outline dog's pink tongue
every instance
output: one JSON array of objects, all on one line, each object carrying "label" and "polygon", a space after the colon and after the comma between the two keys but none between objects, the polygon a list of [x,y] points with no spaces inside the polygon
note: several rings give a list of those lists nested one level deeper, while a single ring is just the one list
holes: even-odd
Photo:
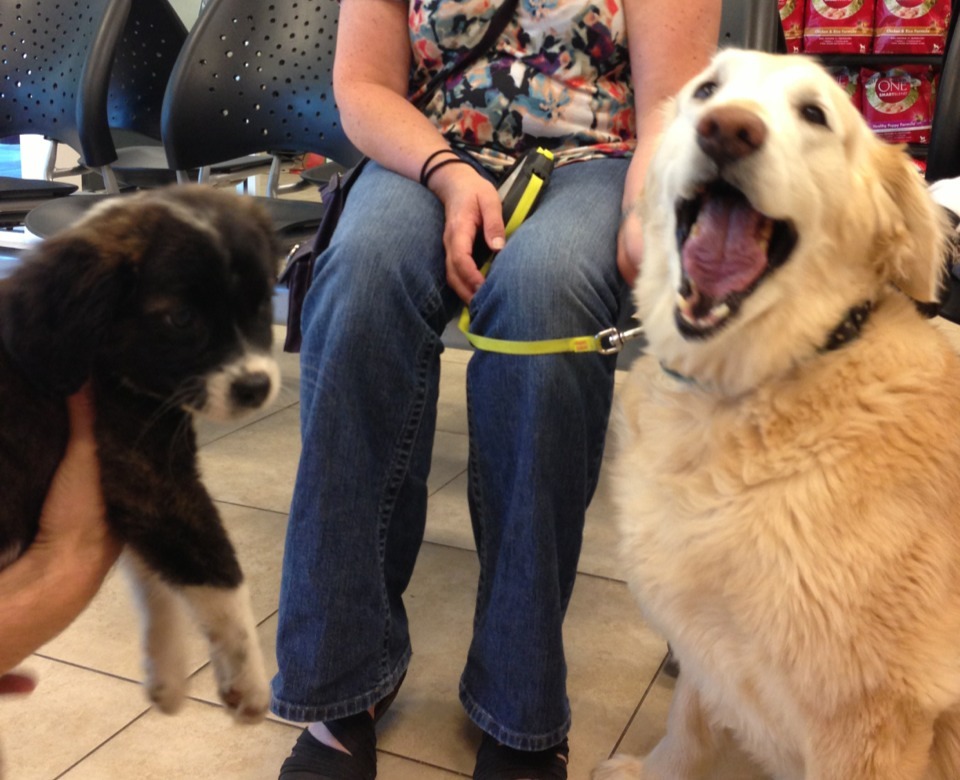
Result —
[{"label": "dog's pink tongue", "polygon": [[702,206],[695,226],[683,248],[683,267],[687,277],[693,281],[699,292],[716,301],[722,300],[732,293],[746,289],[759,277],[767,266],[766,241],[760,242],[761,229],[768,220],[755,210],[744,199],[727,197],[708,197]]}]

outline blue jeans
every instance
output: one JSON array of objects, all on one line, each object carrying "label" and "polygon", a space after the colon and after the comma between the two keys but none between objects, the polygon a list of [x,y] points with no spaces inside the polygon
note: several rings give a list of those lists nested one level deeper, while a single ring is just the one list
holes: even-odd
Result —
[{"label": "blue jeans", "polygon": [[[301,394],[302,452],[290,516],[283,569],[272,710],[281,717],[297,721],[330,720],[358,713],[393,690],[409,664],[411,649],[403,598],[423,539],[444,327],[462,305],[445,281],[442,206],[435,196],[417,183],[370,162],[355,184],[330,247],[318,258],[313,283],[304,303]],[[468,366],[469,502],[481,569],[472,642],[461,681],[461,700],[471,720],[498,740],[517,749],[543,750],[560,742],[571,727],[561,624],[573,589],[586,509],[597,481],[612,396],[615,358],[596,355],[507,356],[477,351]],[[614,260],[626,159],[575,163],[557,169],[537,211],[509,240],[471,305],[474,330],[491,337],[526,340],[590,334],[616,323],[625,291]]]}]

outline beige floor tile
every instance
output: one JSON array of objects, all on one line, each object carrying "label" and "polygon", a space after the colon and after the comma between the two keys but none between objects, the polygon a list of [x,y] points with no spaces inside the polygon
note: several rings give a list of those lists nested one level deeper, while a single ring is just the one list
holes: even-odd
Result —
[{"label": "beige floor tile", "polygon": [[274,356],[278,362],[282,378],[297,381],[300,376],[300,358],[299,353],[290,353],[283,351],[283,346],[287,330],[286,326],[280,325],[274,325],[273,330],[273,335],[274,341],[273,350]]},{"label": "beige floor tile", "polygon": [[176,716],[166,716],[152,710],[101,747],[64,776],[64,780],[170,780],[177,778],[228,778],[232,780],[263,780],[276,777],[279,767],[296,738],[297,731],[288,726],[269,721],[255,726],[236,725],[221,708],[189,701]]},{"label": "beige floor tile", "polygon": [[[274,415],[284,409],[298,410],[299,406],[299,398],[291,398],[286,386],[280,397],[270,408],[252,413],[240,419],[228,422],[221,422],[200,418],[195,418],[194,423],[198,447],[204,447]],[[289,398],[286,402],[282,400],[285,394]]]},{"label": "beige floor tile", "polygon": [[443,354],[443,359],[450,361],[464,364],[468,363],[473,354],[473,349],[447,348]]},{"label": "beige floor tile", "polygon": [[137,718],[149,707],[139,685],[53,661],[35,657],[25,664],[39,679],[38,689],[29,697],[0,697],[0,747],[7,780],[52,780]]},{"label": "beige floor tile", "polygon": [[406,758],[385,753],[381,751],[378,756],[378,778],[385,780],[450,780],[454,778],[460,778],[470,776],[460,773],[446,770]]},{"label": "beige floor tile", "polygon": [[[427,543],[423,548],[406,599],[415,653],[402,692],[379,725],[379,748],[385,752],[469,776],[480,734],[464,714],[458,698],[459,678],[469,646],[478,567],[473,553]],[[568,614],[565,631],[573,725],[571,737],[571,780],[586,780],[591,767],[608,755],[625,728],[664,654],[664,643],[641,623],[624,584],[593,577],[579,578]],[[277,671],[274,650],[276,618],[269,618],[259,629],[269,675]],[[204,669],[192,680],[191,695],[212,702],[217,700],[210,670]]]},{"label": "beige floor tile", "polygon": [[[674,680],[660,673],[654,681],[628,731],[619,747],[618,752],[642,756],[649,753],[666,732],[666,720],[674,688]],[[720,757],[715,768],[709,776],[709,780],[768,780],[768,776],[732,744]]]},{"label": "beige floor tile", "polygon": [[[292,406],[204,446],[200,451],[200,462],[205,484],[215,500],[284,513],[289,513],[300,453],[299,430],[299,406]],[[432,468],[428,481],[428,491],[437,490],[466,470],[467,440],[463,434],[438,431],[435,440]]]},{"label": "beige floor tile", "polygon": [[[132,680],[142,680],[142,662],[139,644],[138,615],[125,577],[118,571],[114,571],[101,591],[80,618],[63,633],[39,650],[40,654],[49,657]],[[236,547],[239,559],[250,584],[251,600],[256,620],[261,621],[275,612],[279,591],[279,578],[286,521],[286,516],[237,506],[219,505],[226,528]],[[199,632],[195,630],[187,638],[189,670],[194,671],[207,662],[207,647]]]},{"label": "beige floor tile", "polygon": [[278,412],[203,447],[200,451],[200,463],[205,485],[212,496],[218,501],[249,506],[286,514],[289,510],[300,451],[299,426],[299,406],[294,406]]},{"label": "beige floor tile", "polygon": [[596,763],[607,757],[629,722],[630,717],[661,663],[666,650],[665,642],[643,623],[625,584],[581,574],[577,581],[564,629],[569,671],[568,685],[573,715],[573,726],[570,738],[571,749],[570,780],[585,780]]},{"label": "beige floor tile", "polygon": [[433,494],[466,472],[468,456],[468,437],[463,434],[437,431],[435,438],[432,459],[431,469],[427,484],[428,493]]},{"label": "beige floor tile", "polygon": [[451,433],[468,434],[468,424],[466,410],[466,374],[467,366],[465,361],[459,360],[450,356],[459,350],[448,350],[443,353],[441,360],[441,375],[437,414],[437,430]]},{"label": "beige floor tile", "polygon": [[[384,718],[380,746],[386,750],[467,774],[471,773],[479,734],[464,715],[458,699],[459,680],[470,639],[478,566],[473,552],[425,545],[407,596],[414,653],[408,677],[392,711]],[[664,651],[664,644],[641,625],[623,584],[583,576],[577,584],[565,628],[574,726],[571,736],[571,780],[586,778],[592,765],[611,750],[646,686],[656,670]]]},{"label": "beige floor tile", "polygon": [[429,496],[425,537],[427,541],[468,550],[475,550],[467,499],[468,476],[465,471],[454,479]]},{"label": "beige floor tile", "polygon": [[579,571],[622,581],[623,575],[618,556],[619,532],[610,490],[608,474],[609,462],[607,458],[602,466],[597,488],[587,513],[584,531],[584,538],[579,565]]},{"label": "beige floor tile", "polygon": [[[151,712],[131,725],[64,775],[63,780],[171,780],[182,778],[227,778],[231,780],[267,780],[274,778],[296,739],[299,729],[270,721],[253,727],[235,725],[218,709],[205,704],[190,702],[179,715],[171,717]],[[445,780],[459,775],[401,757],[381,752],[378,757],[379,776],[387,780]]]}]

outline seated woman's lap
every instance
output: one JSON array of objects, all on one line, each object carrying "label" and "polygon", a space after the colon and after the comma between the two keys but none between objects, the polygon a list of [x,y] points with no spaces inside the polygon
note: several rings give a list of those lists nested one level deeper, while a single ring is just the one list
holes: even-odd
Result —
[{"label": "seated woman's lap", "polygon": [[[476,329],[486,335],[504,338],[531,339],[578,335],[583,328],[604,327],[615,323],[623,287],[615,265],[616,239],[623,180],[629,161],[608,159],[577,163],[557,168],[536,213],[516,231],[495,261],[487,282],[481,287],[471,307]],[[379,316],[389,321],[400,307],[413,307],[438,334],[460,305],[445,281],[442,206],[435,196],[420,184],[370,162],[351,192],[331,246],[316,264],[314,287],[324,288],[340,310],[354,311],[360,327],[367,327]]]},{"label": "seated woman's lap", "polygon": [[547,339],[591,334],[616,322],[624,286],[616,268],[616,242],[624,180],[629,160],[605,159],[571,164],[556,169],[538,208],[530,218],[518,228],[494,261],[487,280],[471,303],[472,330],[488,337],[524,340]]}]

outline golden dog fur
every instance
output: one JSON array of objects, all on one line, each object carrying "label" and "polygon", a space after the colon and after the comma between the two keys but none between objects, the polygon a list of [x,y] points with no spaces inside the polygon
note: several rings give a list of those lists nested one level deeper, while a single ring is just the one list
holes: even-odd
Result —
[{"label": "golden dog fur", "polygon": [[[957,780],[960,776],[960,358],[906,296],[931,302],[940,283],[943,224],[922,180],[902,151],[875,138],[831,78],[809,59],[729,51],[681,91],[647,181],[644,200],[645,250],[636,298],[652,354],[634,365],[620,398],[615,465],[625,573],[648,621],[668,639],[681,666],[666,736],[645,760],[616,755],[593,773],[599,779],[688,780],[709,776],[712,759],[728,732],[775,778],[819,780]],[[764,276],[730,322],[703,339],[687,339],[678,332],[675,309],[681,272],[674,205],[719,172],[695,139],[702,116],[720,106],[735,106],[761,119],[767,136],[756,151],[723,167],[722,174],[763,215],[792,224],[798,241],[786,263]],[[849,310],[866,300],[875,304],[859,338],[830,351],[821,346]],[[804,119],[811,104],[823,112],[824,125]]]}]

